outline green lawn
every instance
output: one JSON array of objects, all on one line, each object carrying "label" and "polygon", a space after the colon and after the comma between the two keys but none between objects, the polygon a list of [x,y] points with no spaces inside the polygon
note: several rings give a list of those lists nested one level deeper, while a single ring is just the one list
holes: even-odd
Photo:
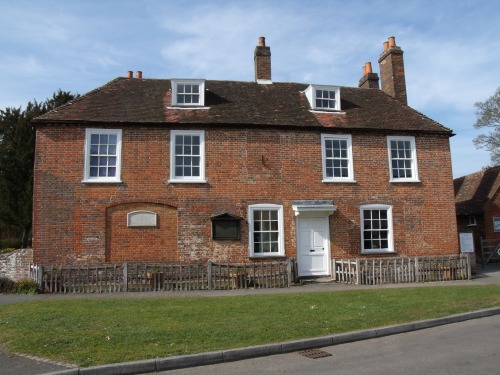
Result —
[{"label": "green lawn", "polygon": [[0,345],[12,351],[35,355],[85,366],[194,353],[313,337],[431,318],[491,307],[500,306],[500,286],[446,286],[367,290],[334,292],[210,297],[80,299],[57,300],[30,302],[0,307]]}]

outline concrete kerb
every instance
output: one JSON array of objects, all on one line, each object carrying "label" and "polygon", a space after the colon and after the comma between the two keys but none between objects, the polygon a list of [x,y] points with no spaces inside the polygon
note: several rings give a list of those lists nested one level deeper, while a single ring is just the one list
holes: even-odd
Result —
[{"label": "concrete kerb", "polygon": [[421,321],[341,334],[308,339],[296,340],[282,343],[256,346],[190,355],[154,359],[82,368],[76,368],[48,373],[44,375],[116,375],[121,374],[126,375],[150,373],[184,368],[202,366],[272,355],[284,354],[297,351],[330,346],[413,331],[474,319],[500,314],[500,307],[497,307],[440,318]]}]

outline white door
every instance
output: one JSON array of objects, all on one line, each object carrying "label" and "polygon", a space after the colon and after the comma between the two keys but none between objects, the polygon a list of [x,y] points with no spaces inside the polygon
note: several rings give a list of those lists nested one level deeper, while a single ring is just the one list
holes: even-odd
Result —
[{"label": "white door", "polygon": [[314,276],[329,275],[328,222],[328,217],[313,218],[299,217],[297,220],[297,239],[298,247],[297,252],[298,276]]}]

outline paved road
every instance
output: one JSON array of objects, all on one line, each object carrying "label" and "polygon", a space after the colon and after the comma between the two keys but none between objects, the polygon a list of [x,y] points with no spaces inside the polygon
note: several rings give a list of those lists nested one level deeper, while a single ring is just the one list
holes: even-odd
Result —
[{"label": "paved road", "polygon": [[458,375],[491,375],[500,374],[500,315],[473,320],[407,333],[334,346],[320,349],[333,355],[324,358],[310,359],[297,353],[293,353],[215,365],[158,373],[166,375],[226,375],[281,374],[350,375],[354,374],[361,375],[367,374],[374,375],[429,375],[449,374]]}]

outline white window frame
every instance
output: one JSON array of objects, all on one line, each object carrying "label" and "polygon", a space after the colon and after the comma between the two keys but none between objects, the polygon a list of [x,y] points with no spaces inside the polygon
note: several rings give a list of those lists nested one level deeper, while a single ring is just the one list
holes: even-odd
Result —
[{"label": "white window frame", "polygon": [[[121,159],[122,137],[122,129],[105,129],[87,128],[85,131],[84,154],[84,171],[83,182],[88,183],[121,183]],[[111,177],[102,177],[96,176],[92,177],[90,172],[91,142],[91,136],[94,134],[103,135],[101,134],[115,135],[117,136],[116,155],[116,172],[115,176]]]},{"label": "white window frame", "polygon": [[[170,135],[170,183],[206,183],[205,174],[205,145],[204,136],[205,132],[201,130],[171,130]],[[176,164],[175,140],[178,135],[200,136],[200,156],[200,172],[199,176],[176,176],[175,172]]]},{"label": "white window frame", "polygon": [[475,215],[469,215],[468,218],[468,226],[477,226],[477,220]]},{"label": "white window frame", "polygon": [[[352,135],[334,134],[322,134],[321,137],[322,164],[323,178],[323,182],[355,182],[354,178],[353,165],[352,142]],[[328,140],[332,140],[347,141],[347,146],[348,176],[344,177],[334,177],[336,176],[328,177],[327,174],[327,162],[326,141]]]},{"label": "white window frame", "polygon": [[493,217],[493,226],[494,232],[500,232],[500,217]]},{"label": "white window frame", "polygon": [[[284,230],[283,209],[283,205],[269,204],[256,204],[248,206],[249,242],[249,249],[250,257],[279,257],[285,255],[284,246]],[[278,252],[255,253],[254,249],[254,217],[256,211],[276,211],[278,215]]]},{"label": "white window frame", "polygon": [[[387,253],[391,253],[395,252],[394,248],[393,239],[393,227],[392,210],[392,206],[388,205],[380,204],[370,204],[366,205],[362,205],[360,208],[360,218],[361,240],[361,254]],[[388,248],[383,249],[379,248],[375,249],[365,249],[365,245],[364,243],[365,239],[364,222],[364,212],[370,210],[383,210],[387,211],[387,217],[388,225],[387,229],[388,233]]]},{"label": "white window frame", "polygon": [[[417,157],[415,137],[413,136],[388,136],[387,140],[388,158],[389,164],[390,182],[419,182],[418,171]],[[393,168],[392,163],[393,159],[391,153],[391,141],[405,141],[410,142],[411,152],[411,169],[412,177],[393,177]]]},{"label": "white window frame", "polygon": [[[205,80],[201,79],[171,79],[172,95],[172,106],[181,107],[204,107],[205,103]],[[178,93],[178,85],[195,85],[199,86],[199,103],[178,103],[177,99]]]},{"label": "white window frame", "polygon": [[[341,103],[340,88],[339,86],[317,85],[310,85],[304,92],[313,110],[331,112],[341,111]],[[317,97],[317,91],[331,91],[335,93],[335,106],[334,108],[319,106],[317,106],[317,99],[322,99]]]}]

